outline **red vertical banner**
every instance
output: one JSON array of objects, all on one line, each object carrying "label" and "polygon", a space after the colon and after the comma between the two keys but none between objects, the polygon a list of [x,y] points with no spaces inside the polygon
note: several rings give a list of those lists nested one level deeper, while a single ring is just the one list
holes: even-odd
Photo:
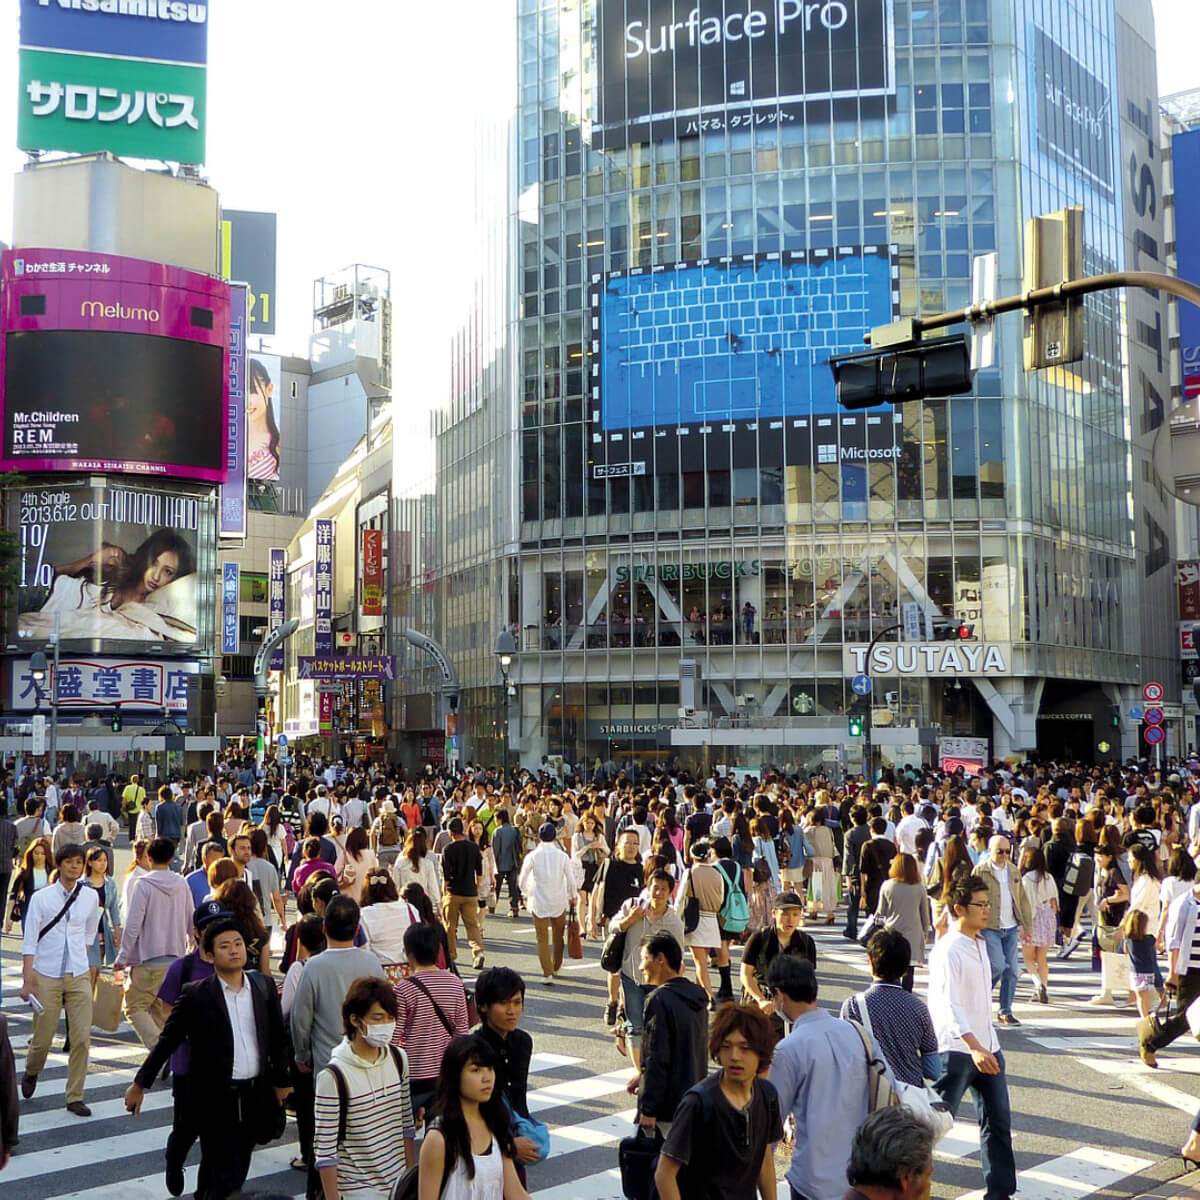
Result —
[{"label": "red vertical banner", "polygon": [[1179,616],[1180,621],[1193,621],[1200,620],[1200,563],[1194,560],[1188,560],[1177,563],[1177,576]]},{"label": "red vertical banner", "polygon": [[333,733],[334,694],[323,690],[319,695],[319,713],[318,732],[323,735]]},{"label": "red vertical banner", "polygon": [[383,608],[382,529],[363,529],[362,558],[362,616],[383,616]]}]

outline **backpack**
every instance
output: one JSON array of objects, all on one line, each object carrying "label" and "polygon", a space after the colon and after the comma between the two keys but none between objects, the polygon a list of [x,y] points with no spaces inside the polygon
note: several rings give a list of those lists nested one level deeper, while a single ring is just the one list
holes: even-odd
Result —
[{"label": "backpack", "polygon": [[[327,1068],[333,1078],[338,1095],[338,1122],[337,1143],[338,1147],[345,1141],[347,1130],[349,1094],[345,1077],[339,1068],[331,1063]],[[394,1046],[388,1046],[402,1086],[406,1080],[405,1061],[400,1050]]]},{"label": "backpack", "polygon": [[1076,850],[1071,855],[1065,875],[1062,891],[1066,895],[1072,897],[1082,896],[1093,887],[1094,865],[1092,857],[1082,850]]},{"label": "backpack", "polygon": [[[699,1098],[701,1123],[697,1132],[706,1136],[713,1121],[714,1103],[711,1086],[706,1086],[707,1080],[692,1086],[685,1095],[694,1094]],[[755,1082],[764,1089],[764,1094],[769,1106],[772,1100],[778,1105],[778,1095],[775,1087],[767,1078],[759,1077]],[[713,1139],[703,1136],[695,1139],[696,1146],[713,1145]],[[659,1193],[654,1188],[651,1193],[652,1200],[657,1200]],[[684,1175],[688,1168],[686,1164],[680,1176],[682,1181],[686,1182]]]},{"label": "backpack", "polygon": [[726,892],[724,901],[718,913],[718,919],[722,930],[726,933],[737,935],[745,931],[749,922],[749,908],[747,899],[741,887],[727,875],[723,867],[719,863],[715,864],[726,882]]},{"label": "backpack", "polygon": [[395,814],[387,813],[381,819],[381,826],[379,840],[381,846],[395,846],[400,842],[399,822]]}]

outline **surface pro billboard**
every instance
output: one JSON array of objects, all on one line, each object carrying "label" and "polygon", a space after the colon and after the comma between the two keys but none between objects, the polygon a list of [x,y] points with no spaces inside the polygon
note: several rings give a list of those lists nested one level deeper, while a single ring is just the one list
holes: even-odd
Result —
[{"label": "surface pro billboard", "polygon": [[[1187,302],[1177,305],[1180,334],[1181,382],[1184,400],[1200,398],[1200,310]],[[1180,198],[1191,198],[1200,194],[1200,129],[1174,135],[1172,140],[1175,195]],[[1176,244],[1178,276],[1189,281],[1200,281],[1200,229],[1194,221],[1183,219],[1183,208],[1178,206],[1179,218],[1176,224]]]},{"label": "surface pro billboard", "polygon": [[789,124],[801,120],[805,106],[818,102],[888,96],[895,94],[894,27],[892,0],[598,0],[594,56],[599,74],[592,137],[595,148],[616,148],[666,137],[686,137],[712,131]]},{"label": "surface pro billboard", "polygon": [[209,276],[146,261],[93,253],[33,249],[5,252],[0,267],[0,432],[0,469],[24,472],[91,470],[159,475],[222,483],[227,480],[230,285]]}]

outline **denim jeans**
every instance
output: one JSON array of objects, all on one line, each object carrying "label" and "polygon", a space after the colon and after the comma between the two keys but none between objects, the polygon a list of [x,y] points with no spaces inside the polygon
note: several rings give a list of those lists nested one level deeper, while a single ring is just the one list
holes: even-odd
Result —
[{"label": "denim jeans", "polygon": [[1019,925],[1006,929],[986,929],[981,932],[987,948],[993,983],[999,982],[999,1010],[1001,1014],[1012,1015],[1012,1004],[1015,996],[1019,974]]},{"label": "denim jeans", "polygon": [[640,984],[622,972],[620,979],[624,1001],[625,1023],[627,1033],[630,1038],[640,1038],[643,1031],[645,1002],[651,988]]},{"label": "denim jeans", "polygon": [[1011,1113],[1003,1053],[998,1050],[994,1053],[1002,1068],[997,1075],[982,1074],[976,1067],[970,1054],[954,1051],[947,1052],[944,1073],[934,1086],[956,1119],[963,1095],[970,1088],[974,1094],[981,1136],[981,1160],[985,1183],[985,1200],[1009,1200],[1017,1191],[1016,1171],[1011,1138]]}]

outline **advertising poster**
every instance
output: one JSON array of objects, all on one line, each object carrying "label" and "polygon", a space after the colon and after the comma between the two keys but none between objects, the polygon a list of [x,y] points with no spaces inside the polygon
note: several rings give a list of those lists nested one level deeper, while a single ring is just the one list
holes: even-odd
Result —
[{"label": "advertising poster", "polygon": [[110,484],[97,487],[74,482],[21,489],[9,497],[10,528],[19,536],[14,637],[20,642],[45,641],[54,630],[57,616],[63,642],[159,643],[168,652],[198,644],[205,624],[198,599],[197,544],[212,537],[212,503],[168,486],[136,488]]},{"label": "advertising poster", "polygon": [[724,468],[756,465],[758,455],[781,458],[790,465],[823,465],[864,468],[871,462],[898,462],[901,412],[888,406],[852,414],[839,410],[829,357],[862,348],[865,334],[899,315],[899,268],[891,246],[804,251],[719,261],[682,262],[659,268],[613,272],[592,278],[593,354],[592,460],[595,479],[652,474],[660,443],[669,459],[679,450],[684,470],[703,470],[723,455]]},{"label": "advertising poster", "polygon": [[280,420],[279,407],[282,395],[280,387],[281,361],[279,356],[254,353],[249,356],[247,378],[246,428],[248,475],[250,479],[262,481],[277,481],[280,476]]},{"label": "advertising poster", "polygon": [[231,285],[230,302],[230,329],[226,448],[227,482],[221,487],[221,537],[245,538],[247,526],[246,404],[247,350],[246,337],[247,291],[244,285]]},{"label": "advertising poster", "polygon": [[968,737],[939,738],[939,754],[940,766],[943,771],[952,772],[960,769],[968,776],[978,775],[988,763],[988,739]]},{"label": "advertising poster", "polygon": [[249,287],[248,329],[250,334],[268,336],[276,333],[276,276],[277,218],[275,213],[223,209],[221,216],[221,273],[224,279],[245,281]]},{"label": "advertising poster", "polygon": [[383,535],[381,529],[363,529],[362,562],[362,616],[383,616]]},{"label": "advertising poster", "polygon": [[227,562],[223,564],[222,593],[222,655],[237,655],[239,647],[239,600],[240,572],[239,563]]},{"label": "advertising poster", "polygon": [[[1193,305],[1179,302],[1176,306],[1178,316],[1183,397],[1186,401],[1200,397],[1200,311]],[[1200,194],[1200,129],[1175,135],[1172,140],[1174,188],[1177,196],[1192,196]],[[1189,281],[1200,281],[1200,228],[1195,220],[1179,219],[1175,231],[1178,276]]]},{"label": "advertising poster", "polygon": [[[171,663],[142,660],[64,657],[60,661],[57,674],[59,708],[78,709],[118,706],[123,710],[169,711],[178,714],[187,712],[190,679],[199,669],[199,663]],[[37,693],[28,658],[13,661],[9,707],[11,711],[34,711],[37,706]],[[54,666],[50,663],[50,680],[42,684],[43,693],[53,695]]]},{"label": "advertising poster", "polygon": [[718,131],[789,125],[802,120],[805,105],[851,97],[858,103],[895,95],[894,18],[892,0],[646,0],[635,4],[622,0],[598,0],[593,58],[598,72],[592,144],[598,149],[620,149],[632,143]]},{"label": "advertising poster", "polygon": [[125,472],[225,483],[227,474],[230,285],[206,275],[141,260],[84,252],[33,249],[4,252],[0,269],[0,372],[4,387],[0,404],[0,469],[19,472],[88,471]]},{"label": "advertising poster", "polygon": [[74,153],[110,152],[119,156],[162,159],[170,162],[203,163],[205,154],[207,29],[209,4],[164,2],[79,3],[26,0],[21,4],[18,145],[25,150],[61,150]]},{"label": "advertising poster", "polygon": [[333,535],[333,521],[329,519],[316,519],[315,524],[315,539],[314,650],[317,655],[328,655],[333,653],[332,614]]},{"label": "advertising poster", "polygon": [[[285,597],[287,553],[285,548],[271,548],[269,552],[268,607],[268,629],[273,632],[284,623],[286,602]],[[281,645],[272,654],[269,670],[276,671],[283,669],[283,649]]]}]

